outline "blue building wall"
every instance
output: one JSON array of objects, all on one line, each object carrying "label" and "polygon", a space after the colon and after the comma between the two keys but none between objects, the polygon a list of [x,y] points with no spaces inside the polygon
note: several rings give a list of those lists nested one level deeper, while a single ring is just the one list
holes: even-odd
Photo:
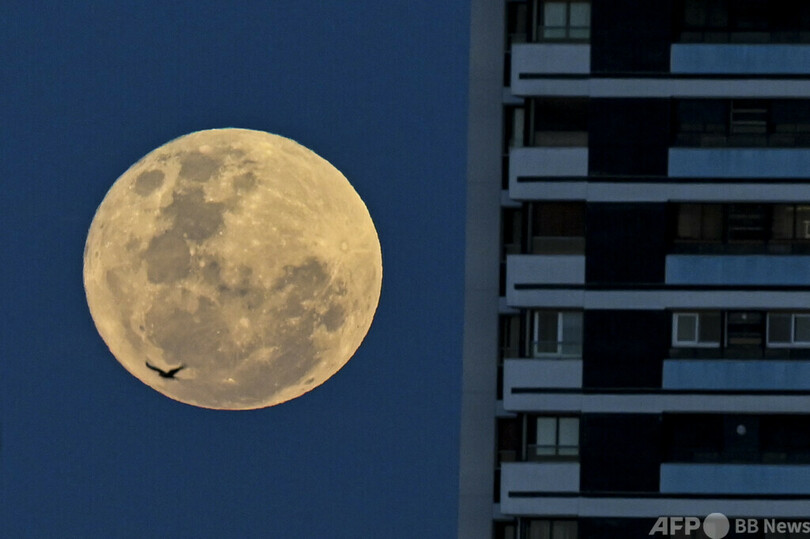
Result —
[{"label": "blue building wall", "polygon": [[671,69],[672,73],[711,74],[793,74],[810,72],[810,45],[721,44],[674,44],[671,49]]},{"label": "blue building wall", "polygon": [[766,285],[771,284],[786,285],[807,285],[810,281],[810,256],[798,255],[783,256],[779,255],[668,255],[666,259],[666,284]]},{"label": "blue building wall", "polygon": [[810,168],[810,149],[762,148],[669,148],[668,176],[673,177],[738,178],[793,178],[806,177]]}]

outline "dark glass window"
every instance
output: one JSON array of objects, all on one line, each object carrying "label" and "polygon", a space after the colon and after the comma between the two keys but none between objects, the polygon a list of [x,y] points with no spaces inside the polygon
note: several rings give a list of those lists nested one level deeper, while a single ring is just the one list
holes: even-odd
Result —
[{"label": "dark glass window", "polygon": [[773,312],[768,314],[767,319],[767,346],[773,348],[810,348],[810,312]]},{"label": "dark glass window", "polygon": [[530,205],[531,219],[531,241],[529,247],[532,254],[580,254],[584,252],[585,217],[585,207],[583,203],[573,202],[557,202],[553,203],[534,203]]},{"label": "dark glass window", "polygon": [[791,0],[683,0],[682,21],[680,31],[680,42],[732,43],[806,43],[810,38],[807,34],[810,29],[810,11],[806,2],[798,2]]},{"label": "dark glass window", "polygon": [[677,212],[677,225],[676,238],[680,240],[711,241],[721,241],[723,228],[723,221],[722,206],[717,204],[679,204]]},{"label": "dark glass window", "polygon": [[729,311],[727,314],[726,331],[726,344],[728,348],[736,347],[741,348],[761,348],[764,341],[764,313],[756,311]]},{"label": "dark glass window", "polygon": [[810,240],[810,205],[776,205],[773,210],[773,214],[771,226],[773,240]]},{"label": "dark glass window", "polygon": [[763,242],[767,239],[768,219],[767,206],[759,204],[733,204],[728,206],[727,221],[727,238],[729,242]]},{"label": "dark glass window", "polygon": [[577,539],[578,535],[578,530],[577,521],[573,520],[559,520],[534,519],[526,521],[526,533],[525,537],[529,539]]},{"label": "dark glass window", "polygon": [[530,135],[530,145],[535,146],[558,146],[571,147],[588,146],[588,100],[577,98],[537,98],[530,101],[531,111],[529,131]]},{"label": "dark glass window", "polygon": [[810,463],[810,415],[793,415],[767,414],[763,415],[743,414],[722,415],[718,414],[663,414],[664,445],[666,450],[665,462],[768,463]]},{"label": "dark glass window", "polygon": [[496,521],[494,524],[494,539],[517,539],[517,523],[514,521]]},{"label": "dark glass window", "polygon": [[678,252],[708,252],[745,254],[768,253],[804,253],[810,251],[810,204],[707,204],[688,203],[674,205],[674,249]]},{"label": "dark glass window", "polygon": [[521,460],[522,430],[522,420],[518,417],[513,418],[498,418],[497,422],[498,436],[498,443],[497,466],[504,462],[515,462]]},{"label": "dark glass window", "polygon": [[802,99],[680,99],[675,101],[673,126],[674,130],[673,144],[677,146],[702,147],[810,147],[810,101]]},{"label": "dark glass window", "polygon": [[500,352],[501,358],[512,358],[519,357],[520,353],[520,314],[511,314],[507,315],[499,315],[500,325],[499,332]]}]

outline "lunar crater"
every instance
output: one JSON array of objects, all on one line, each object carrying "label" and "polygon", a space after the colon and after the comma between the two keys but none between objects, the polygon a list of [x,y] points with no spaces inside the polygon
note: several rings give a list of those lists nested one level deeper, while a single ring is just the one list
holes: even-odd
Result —
[{"label": "lunar crater", "polygon": [[[248,409],[271,406],[299,396],[328,380],[349,360],[369,329],[378,300],[381,281],[381,257],[376,232],[366,208],[346,179],[326,161],[291,140],[257,131],[226,129],[193,133],[170,142],[141,159],[113,185],[95,215],[85,248],[84,278],[89,308],[100,334],[120,363],[148,386],[178,401],[209,408]],[[184,364],[175,379],[165,379],[146,366],[146,361],[165,372]]]}]

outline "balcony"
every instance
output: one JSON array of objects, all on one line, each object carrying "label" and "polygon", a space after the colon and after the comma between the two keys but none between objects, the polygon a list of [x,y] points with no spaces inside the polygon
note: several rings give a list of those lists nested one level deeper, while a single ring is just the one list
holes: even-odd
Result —
[{"label": "balcony", "polygon": [[693,493],[698,494],[763,494],[810,495],[810,465],[729,464],[666,463],[661,465],[660,474],[660,493],[673,494]]},{"label": "balcony", "polygon": [[791,74],[810,74],[810,45],[782,44],[674,44],[671,48],[671,72],[682,74],[772,74],[776,75]]},{"label": "balcony", "polygon": [[582,307],[582,291],[573,294],[569,291],[564,290],[560,291],[563,296],[558,303],[550,302],[546,296],[544,302],[538,302],[532,299],[538,291],[547,292],[537,289],[552,285],[565,284],[582,285],[585,281],[585,255],[508,255],[507,259],[506,280],[506,296],[507,304],[511,306],[520,306],[543,305],[550,307]]},{"label": "balcony", "polygon": [[513,388],[528,386],[550,388],[582,388],[582,359],[543,359],[521,358],[504,360],[504,395],[511,395]]},{"label": "balcony", "polygon": [[810,148],[696,148],[674,147],[669,149],[668,173],[669,177],[694,178],[771,178],[775,180],[783,178],[810,178]]},{"label": "balcony", "polygon": [[789,256],[771,255],[720,255],[667,255],[666,260],[666,284],[712,285],[783,285],[803,286],[810,285],[810,256],[796,255]]},{"label": "balcony", "polygon": [[[586,493],[579,493],[579,463],[503,463],[501,474],[500,511],[505,515],[604,517],[648,517],[653,519],[664,514],[691,515],[706,515],[707,508],[730,515],[745,515],[749,517],[807,517],[807,499],[774,500],[729,498],[724,495],[749,493],[753,491],[765,494],[810,494],[810,466],[713,465],[700,467],[696,465],[664,464],[661,468],[661,493],[628,493],[624,496],[590,496]],[[701,498],[690,498],[683,493],[702,493]],[[716,497],[707,498],[704,493],[716,493]],[[681,483],[688,483],[691,490],[685,490]]]},{"label": "balcony", "polygon": [[[538,85],[543,81],[531,77],[541,77],[559,75],[578,75],[587,76],[590,72],[590,44],[569,44],[531,43],[529,44],[516,44],[512,46],[511,57],[512,66],[510,83],[512,94],[517,95],[542,95],[537,91]],[[579,94],[587,87],[587,80],[572,80],[568,82],[580,88]]]},{"label": "balcony", "polygon": [[[580,476],[580,466],[578,462],[546,462],[542,463],[526,462],[524,463],[503,463],[501,471],[501,512],[505,514],[533,514],[531,508],[539,503],[537,498],[525,498],[512,494],[530,492],[579,492]],[[545,509],[552,512],[559,506],[559,514],[570,514],[571,499],[565,499],[559,504],[549,504]]]},{"label": "balcony", "polygon": [[[588,147],[523,147],[521,148],[511,148],[509,156],[509,195],[512,200],[551,199],[555,198],[555,183],[561,178],[581,179],[588,176]],[[572,193],[570,188],[565,189],[567,199],[585,199],[586,184],[583,180],[581,192]]]}]

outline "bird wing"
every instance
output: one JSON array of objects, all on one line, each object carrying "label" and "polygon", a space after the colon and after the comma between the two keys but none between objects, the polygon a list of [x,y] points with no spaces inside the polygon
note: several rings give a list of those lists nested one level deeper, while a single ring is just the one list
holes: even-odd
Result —
[{"label": "bird wing", "polygon": [[164,371],[152,365],[147,361],[145,363],[148,368],[152,370],[160,373],[164,373]]},{"label": "bird wing", "polygon": [[168,371],[167,374],[171,376],[175,375],[176,373],[185,368],[185,365],[181,365],[181,366],[175,368]]}]

